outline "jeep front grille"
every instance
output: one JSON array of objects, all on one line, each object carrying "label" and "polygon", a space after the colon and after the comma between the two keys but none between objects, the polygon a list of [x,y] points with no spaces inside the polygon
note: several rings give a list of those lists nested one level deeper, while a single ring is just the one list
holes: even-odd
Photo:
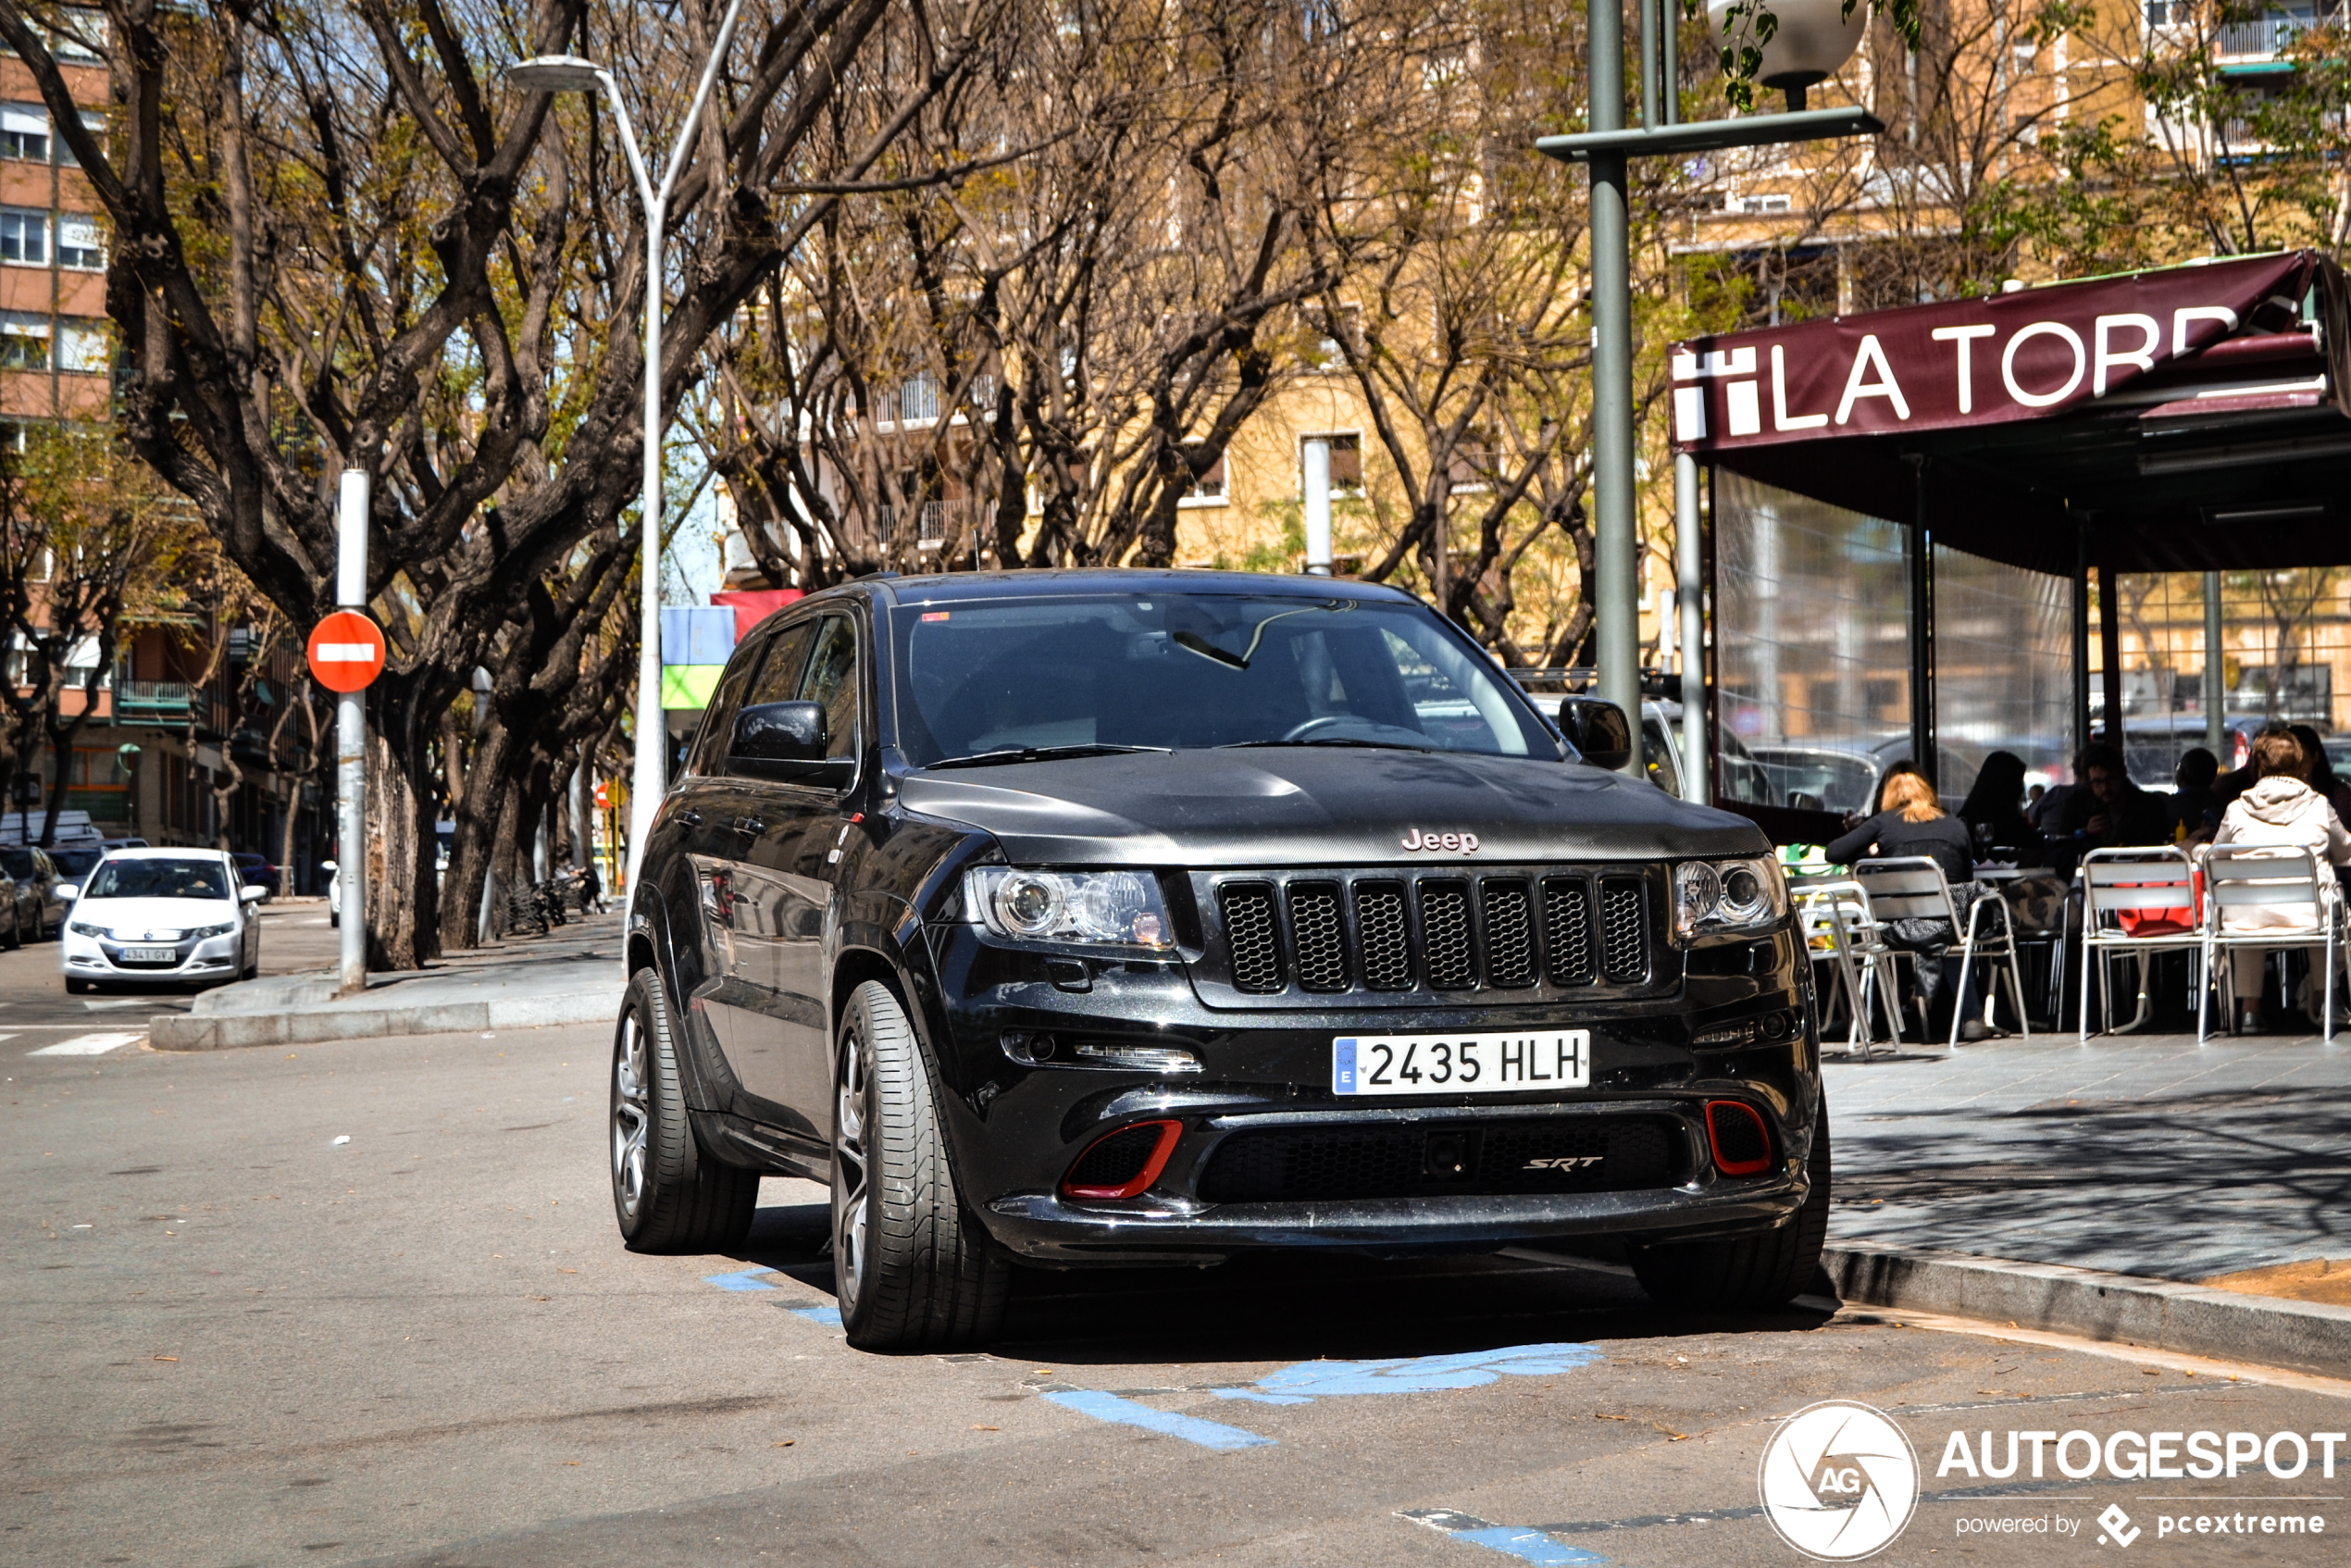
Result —
[{"label": "jeep front grille", "polygon": [[1423,995],[1424,1000],[1483,991],[1524,993],[1529,1002],[1552,992],[1654,988],[1675,978],[1657,964],[1662,934],[1651,928],[1663,903],[1650,890],[1648,868],[1450,867],[1416,874],[1399,871],[1197,874],[1198,902],[1219,920],[1200,977],[1251,996]]}]

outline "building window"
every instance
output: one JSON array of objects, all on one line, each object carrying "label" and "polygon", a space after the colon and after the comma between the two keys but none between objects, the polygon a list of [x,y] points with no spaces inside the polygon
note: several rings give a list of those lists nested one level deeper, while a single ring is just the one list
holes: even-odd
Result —
[{"label": "building window", "polygon": [[1179,505],[1202,506],[1225,505],[1228,500],[1228,456],[1221,454],[1213,465],[1195,479],[1179,499]]},{"label": "building window", "polygon": [[98,219],[89,215],[60,214],[57,220],[57,255],[60,267],[71,270],[103,271],[106,265],[106,256]]},{"label": "building window", "polygon": [[0,158],[47,163],[50,157],[49,119],[41,109],[21,106],[0,105]]},{"label": "building window", "polygon": [[106,38],[106,24],[104,12],[94,7],[66,6],[58,8],[56,24],[45,29],[49,50],[60,60],[88,62],[102,59],[96,48]]},{"label": "building window", "polygon": [[[104,115],[96,112],[83,112],[82,118],[84,126],[91,135],[103,144],[106,131],[106,121]],[[64,167],[79,168],[79,162],[70,145],[61,134],[55,138],[54,148],[56,162]]]},{"label": "building window", "polygon": [[[1340,341],[1332,335],[1319,338],[1312,354],[1312,368],[1325,372],[1339,372],[1347,369],[1347,359]],[[1360,347],[1362,342],[1361,330],[1362,306],[1357,304],[1343,304],[1339,308],[1337,329],[1345,333],[1348,346]]]},{"label": "building window", "polygon": [[898,399],[898,417],[901,421],[935,420],[939,416],[939,390],[938,381],[927,372],[908,379],[900,385]]},{"label": "building window", "polygon": [[47,317],[16,312],[0,312],[0,369],[42,371],[49,368],[51,322]]},{"label": "building window", "polygon": [[1360,496],[1362,492],[1362,467],[1361,438],[1358,432],[1311,435],[1303,439],[1325,441],[1328,444],[1330,493],[1335,496]]},{"label": "building window", "polygon": [[48,263],[48,215],[43,212],[11,208],[0,210],[0,262],[45,267]]},{"label": "building window", "polygon": [[68,318],[60,323],[57,337],[57,357],[59,368],[70,372],[103,375],[108,371],[111,356],[111,334],[105,320]]}]

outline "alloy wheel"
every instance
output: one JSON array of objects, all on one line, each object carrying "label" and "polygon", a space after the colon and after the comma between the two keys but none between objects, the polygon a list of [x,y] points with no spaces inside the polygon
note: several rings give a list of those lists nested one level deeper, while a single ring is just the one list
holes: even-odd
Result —
[{"label": "alloy wheel", "polygon": [[857,1300],[866,1262],[869,1167],[866,1151],[867,1065],[864,1041],[853,1034],[846,1043],[838,1090],[834,1130],[833,1179],[837,1298],[845,1303]]},{"label": "alloy wheel", "polygon": [[646,1153],[650,1129],[646,1037],[637,1012],[632,1009],[624,1016],[621,1039],[616,1052],[612,1120],[612,1159],[616,1194],[623,1214],[634,1219],[644,1195]]}]

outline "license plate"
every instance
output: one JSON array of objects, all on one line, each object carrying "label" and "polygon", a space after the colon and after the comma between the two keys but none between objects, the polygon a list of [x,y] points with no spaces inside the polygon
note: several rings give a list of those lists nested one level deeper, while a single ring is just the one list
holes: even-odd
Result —
[{"label": "license plate", "polygon": [[1337,1038],[1334,1042],[1331,1082],[1335,1093],[1348,1096],[1520,1092],[1532,1089],[1587,1088],[1591,1079],[1588,1030],[1545,1030],[1511,1034],[1426,1035]]},{"label": "license plate", "polygon": [[125,961],[138,963],[166,963],[176,962],[178,955],[175,947],[127,947],[121,951]]}]

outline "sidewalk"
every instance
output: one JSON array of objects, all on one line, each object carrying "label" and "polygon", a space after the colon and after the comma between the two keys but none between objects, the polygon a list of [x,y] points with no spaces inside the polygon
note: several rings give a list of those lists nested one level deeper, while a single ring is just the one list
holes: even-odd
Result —
[{"label": "sidewalk", "polygon": [[339,999],[332,969],[271,977],[218,988],[198,995],[189,1014],[159,1015],[150,1023],[150,1041],[158,1050],[194,1051],[311,1042],[333,1039],[609,1022],[617,1015],[621,995],[621,916],[615,913],[574,922],[541,938],[516,938],[494,947],[454,953],[420,971],[370,973],[364,993]]},{"label": "sidewalk", "polygon": [[1824,1061],[1837,1169],[1827,1265],[1847,1298],[1898,1309],[1942,1313],[2351,1376],[2351,1310],[2202,1287],[2196,1282],[2306,1259],[2351,1257],[2351,1038],[2330,1047],[2310,1037],[2217,1038],[2200,1049],[2192,1036],[2096,1037],[2085,1047],[2071,1033],[1961,1047],[1956,1055],[1908,1047],[1895,1059]]}]

